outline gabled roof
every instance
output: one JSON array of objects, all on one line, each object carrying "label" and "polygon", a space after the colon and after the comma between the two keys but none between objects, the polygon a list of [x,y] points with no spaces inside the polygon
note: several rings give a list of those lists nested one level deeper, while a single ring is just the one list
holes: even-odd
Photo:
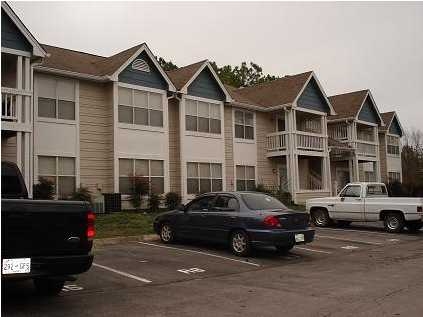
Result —
[{"label": "gabled roof", "polygon": [[210,72],[223,92],[225,96],[227,102],[231,101],[232,99],[230,94],[227,90],[225,86],[221,81],[213,68],[208,60],[205,60],[192,64],[167,72],[168,75],[179,92],[186,94],[189,86],[206,67]]},{"label": "gabled roof", "polygon": [[261,84],[249,87],[240,88],[231,92],[235,101],[243,103],[248,100],[255,105],[267,108],[283,105],[292,104],[297,98],[312,74],[311,70],[310,72],[301,73],[301,74],[285,76],[285,77]]},{"label": "gabled roof", "polygon": [[123,51],[109,57],[100,56],[44,44],[42,45],[49,55],[49,56],[44,59],[42,64],[35,69],[46,70],[55,70],[67,72],[71,75],[71,73],[92,76],[92,79],[103,80],[116,80],[119,73],[134,59],[143,51],[145,51],[168,83],[169,85],[169,90],[175,91],[175,87],[167,75],[163,70],[145,43],[143,43]]},{"label": "gabled roof", "polygon": [[22,34],[28,41],[32,46],[33,48],[32,54],[35,56],[40,57],[45,57],[47,53],[45,51],[40,44],[26,27],[7,2],[3,1],[1,3],[1,7],[13,22]]},{"label": "gabled roof", "polygon": [[328,97],[337,114],[328,118],[331,119],[338,119],[349,118],[353,119],[357,116],[359,111],[367,96],[369,90],[362,90],[358,91],[336,95]]},{"label": "gabled roof", "polygon": [[382,118],[385,124],[385,126],[384,126],[379,129],[381,132],[385,132],[389,131],[394,120],[394,118],[395,118],[401,131],[401,134],[404,134],[404,131],[398,118],[398,116],[396,112],[394,111],[389,112],[381,113]]}]

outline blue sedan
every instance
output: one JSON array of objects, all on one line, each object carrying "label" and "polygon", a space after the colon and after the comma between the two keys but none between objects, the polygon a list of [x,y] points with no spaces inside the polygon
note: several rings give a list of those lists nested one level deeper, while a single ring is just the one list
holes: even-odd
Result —
[{"label": "blue sedan", "polygon": [[275,198],[262,193],[254,192],[216,192],[204,194],[192,200],[186,205],[181,205],[176,210],[159,214],[154,221],[154,230],[160,237],[163,243],[171,243],[177,239],[191,239],[227,243],[235,255],[246,256],[250,254],[252,248],[256,246],[275,246],[279,252],[285,253],[292,249],[296,244],[304,244],[314,241],[314,230],[309,227],[309,217],[307,213],[290,210],[285,205]]}]

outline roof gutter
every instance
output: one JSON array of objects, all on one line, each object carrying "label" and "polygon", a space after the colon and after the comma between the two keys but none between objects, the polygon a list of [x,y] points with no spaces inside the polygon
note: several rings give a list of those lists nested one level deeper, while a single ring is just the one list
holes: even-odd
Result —
[{"label": "roof gutter", "polygon": [[242,108],[264,112],[269,112],[277,110],[282,110],[288,107],[292,106],[292,104],[286,104],[270,107],[264,108],[264,107],[248,104],[234,101],[230,101],[232,102],[228,102],[232,105]]},{"label": "roof gutter", "polygon": [[57,75],[67,76],[79,79],[92,80],[90,81],[105,82],[112,81],[111,77],[109,76],[100,76],[85,74],[82,73],[63,70],[42,66],[37,66],[33,69],[38,72],[49,73]]}]

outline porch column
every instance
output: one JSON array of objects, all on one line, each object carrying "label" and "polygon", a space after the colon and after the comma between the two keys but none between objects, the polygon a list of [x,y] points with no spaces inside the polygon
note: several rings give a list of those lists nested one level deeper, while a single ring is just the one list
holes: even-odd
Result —
[{"label": "porch column", "polygon": [[298,176],[298,167],[296,149],[296,137],[295,132],[296,128],[295,121],[295,110],[291,109],[286,114],[287,121],[288,141],[289,139],[288,147],[288,151],[287,164],[289,179],[289,189],[291,193],[293,201],[296,201],[296,192],[298,187],[297,182]]}]

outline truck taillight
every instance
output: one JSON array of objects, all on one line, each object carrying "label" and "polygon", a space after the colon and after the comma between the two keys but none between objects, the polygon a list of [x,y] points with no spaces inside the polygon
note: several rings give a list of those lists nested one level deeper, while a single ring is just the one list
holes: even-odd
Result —
[{"label": "truck taillight", "polygon": [[87,231],[86,233],[88,240],[92,240],[94,238],[95,234],[95,228],[94,224],[95,220],[95,214],[91,211],[90,210],[87,214]]},{"label": "truck taillight", "polygon": [[276,216],[266,216],[263,222],[265,226],[272,228],[281,228],[281,224],[279,220]]},{"label": "truck taillight", "polygon": [[417,206],[417,212],[423,212],[423,207],[421,206]]}]

